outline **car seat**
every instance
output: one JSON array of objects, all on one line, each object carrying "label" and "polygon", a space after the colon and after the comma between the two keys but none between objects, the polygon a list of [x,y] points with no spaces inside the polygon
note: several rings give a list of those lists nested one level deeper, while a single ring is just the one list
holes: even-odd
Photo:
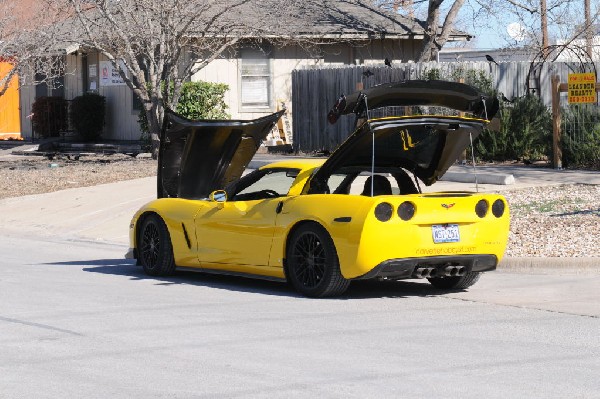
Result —
[{"label": "car seat", "polygon": [[363,191],[361,195],[367,196],[371,196],[371,182],[373,182],[373,196],[386,195],[392,195],[392,190],[391,185],[389,181],[386,177],[379,175],[374,175],[368,177],[365,183]]}]

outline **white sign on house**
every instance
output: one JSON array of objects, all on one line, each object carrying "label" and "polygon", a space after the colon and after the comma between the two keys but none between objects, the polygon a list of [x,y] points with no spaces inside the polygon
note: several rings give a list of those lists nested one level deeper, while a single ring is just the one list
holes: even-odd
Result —
[{"label": "white sign on house", "polygon": [[[117,70],[110,61],[100,61],[100,86],[112,86],[125,85],[124,81]],[[124,63],[120,63],[122,69],[126,71]]]}]

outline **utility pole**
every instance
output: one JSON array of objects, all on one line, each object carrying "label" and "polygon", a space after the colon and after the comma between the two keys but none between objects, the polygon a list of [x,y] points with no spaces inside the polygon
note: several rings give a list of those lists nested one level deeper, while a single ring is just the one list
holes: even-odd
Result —
[{"label": "utility pole", "polygon": [[[546,0],[540,0],[540,9],[542,40],[542,54],[545,60],[548,55],[548,32],[547,9],[547,5]],[[584,1],[590,1],[586,0]]]},{"label": "utility pole", "polygon": [[592,42],[592,35],[593,37],[591,18],[591,11],[590,0],[584,0],[585,25],[585,30],[586,50],[588,57],[593,61]]}]

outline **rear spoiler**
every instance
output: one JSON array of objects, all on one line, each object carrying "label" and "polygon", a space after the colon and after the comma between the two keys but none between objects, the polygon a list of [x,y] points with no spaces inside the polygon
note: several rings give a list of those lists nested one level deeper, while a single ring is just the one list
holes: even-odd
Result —
[{"label": "rear spoiler", "polygon": [[462,112],[472,113],[474,117],[480,119],[491,120],[499,109],[499,103],[497,97],[491,97],[479,91],[474,87],[461,83],[437,80],[409,80],[400,82],[382,84],[352,94],[346,97],[342,95],[328,114],[329,123],[335,123],[341,115],[345,115],[353,113],[360,117],[368,117],[367,112],[374,109],[393,106],[443,106]]}]

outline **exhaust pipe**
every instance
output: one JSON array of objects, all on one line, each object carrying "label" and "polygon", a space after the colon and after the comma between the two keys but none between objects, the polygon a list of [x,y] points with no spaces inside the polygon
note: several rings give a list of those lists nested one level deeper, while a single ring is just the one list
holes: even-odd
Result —
[{"label": "exhaust pipe", "polygon": [[417,268],[414,274],[416,278],[433,278],[438,276],[438,272],[442,272],[440,274],[445,277],[457,277],[464,276],[468,269],[464,266],[446,266],[443,271],[433,267],[421,267]]},{"label": "exhaust pipe", "polygon": [[428,273],[426,268],[417,268],[415,275],[418,278],[426,278],[425,273],[429,274]]},{"label": "exhaust pipe", "polygon": [[420,278],[432,278],[436,276],[437,274],[437,270],[438,269],[429,267],[430,268],[417,268],[415,273],[415,277]]}]

